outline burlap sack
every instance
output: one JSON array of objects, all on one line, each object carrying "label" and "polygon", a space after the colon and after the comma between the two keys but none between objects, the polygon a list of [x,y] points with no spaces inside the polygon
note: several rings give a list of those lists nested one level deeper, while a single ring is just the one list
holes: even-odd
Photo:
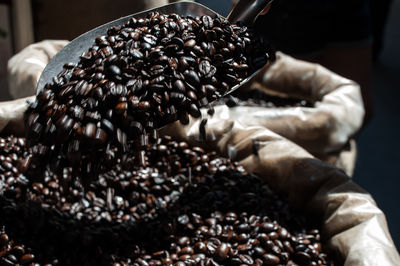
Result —
[{"label": "burlap sack", "polygon": [[17,99],[34,95],[36,91],[36,85],[43,70],[52,57],[68,43],[68,41],[56,40],[48,40],[33,44],[32,44],[22,50],[22,51],[15,55],[9,60],[7,68],[8,75],[7,76],[10,95],[15,99]]},{"label": "burlap sack", "polygon": [[[292,97],[306,100],[315,104],[315,108],[300,107],[296,108],[264,108],[252,107],[244,108],[231,108],[232,116],[239,120],[243,125],[261,125],[293,141],[315,155],[322,155],[340,151],[348,142],[351,137],[355,135],[362,125],[364,115],[364,111],[360,88],[355,82],[342,77],[317,64],[300,61],[278,52],[276,62],[270,66],[266,65],[243,90],[254,88],[270,94],[288,98]],[[252,118],[250,120],[247,114],[251,114]]]},{"label": "burlap sack", "polygon": [[34,96],[30,96],[32,97],[22,98],[17,100],[5,102],[0,102],[0,132],[2,136],[8,135],[23,136],[25,135],[25,127],[23,117],[24,113],[27,108],[27,101],[34,101]]}]

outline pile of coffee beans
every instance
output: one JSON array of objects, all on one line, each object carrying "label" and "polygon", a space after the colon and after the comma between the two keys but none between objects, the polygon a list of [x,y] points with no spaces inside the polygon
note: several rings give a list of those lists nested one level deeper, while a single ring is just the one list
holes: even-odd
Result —
[{"label": "pile of coffee beans", "polygon": [[18,264],[25,265],[35,262],[35,256],[30,248],[24,246],[16,243],[10,238],[6,232],[4,227],[0,227],[0,265],[14,265]]},{"label": "pile of coffee beans", "polygon": [[[0,226],[0,265],[4,266],[23,265],[35,265],[33,266],[42,265],[55,265],[59,264],[58,259],[53,259],[50,261],[42,260],[38,260],[35,254],[31,248],[25,245],[18,241],[15,241],[7,232],[4,226]],[[38,262],[41,261],[41,263]]]},{"label": "pile of coffee beans", "polygon": [[9,137],[5,138],[0,138],[0,191],[6,190],[13,191],[12,193],[16,195],[20,195],[21,193],[20,189],[16,189],[21,185],[28,185],[28,179],[20,173],[20,170],[25,168],[26,164],[30,157],[26,150],[26,142],[24,138]]},{"label": "pile of coffee beans", "polygon": [[[250,215],[246,213],[238,214],[234,212],[223,213],[214,211],[210,216],[203,217],[197,214],[183,215],[168,224],[168,236],[169,244],[167,249],[149,253],[138,249],[134,253],[139,254],[139,258],[126,260],[130,263],[137,263],[141,265],[327,265],[326,254],[321,252],[320,236],[318,230],[311,230],[305,234],[294,236],[289,231],[267,216]],[[122,264],[121,259],[117,258],[113,261]]]},{"label": "pile of coffee beans", "polygon": [[36,150],[34,155],[40,159],[34,159],[33,169],[42,168],[34,164],[49,160],[54,170],[62,172],[65,167],[73,167],[74,175],[88,176],[97,176],[103,166],[113,166],[118,158],[128,150],[139,150],[150,143],[157,141],[157,129],[173,121],[177,120],[186,125],[189,121],[189,115],[198,118],[201,114],[199,108],[206,106],[275,57],[264,40],[246,27],[231,24],[223,18],[206,16],[198,17],[182,17],[176,14],[151,13],[147,17],[138,19],[132,18],[123,26],[110,28],[106,35],[97,37],[93,46],[81,56],[78,64],[67,63],[61,73],[53,79],[53,83],[47,84],[27,111],[26,118],[28,145]]},{"label": "pile of coffee beans", "polygon": [[[97,265],[190,265],[258,265],[270,263],[270,265],[325,265],[330,264],[322,250],[319,232],[304,217],[290,208],[283,198],[272,191],[265,182],[253,175],[247,174],[241,166],[212,152],[164,137],[144,150],[141,159],[146,162],[146,167],[138,163],[139,158],[129,154],[124,163],[117,164],[109,171],[100,175],[86,190],[77,178],[70,186],[62,186],[63,179],[72,179],[72,171],[64,171],[62,178],[48,169],[42,178],[31,180],[25,177],[26,183],[16,182],[10,187],[3,178],[0,182],[0,225],[4,225],[19,242],[35,251],[25,248],[25,254],[34,254],[35,262],[68,265],[84,264]],[[23,147],[23,139],[11,138],[0,140],[8,150],[19,150],[17,162],[22,162],[31,151]],[[0,258],[8,259],[10,252],[0,254]],[[7,169],[0,169],[0,175],[4,175]],[[14,176],[24,176],[19,171]],[[17,197],[15,191],[20,191]]]},{"label": "pile of coffee beans", "polygon": [[226,105],[230,107],[242,106],[259,107],[269,108],[284,107],[307,107],[311,108],[314,107],[314,104],[308,101],[294,98],[284,98],[270,95],[256,89],[244,90],[239,89],[228,96],[220,99],[213,104],[218,105]]}]

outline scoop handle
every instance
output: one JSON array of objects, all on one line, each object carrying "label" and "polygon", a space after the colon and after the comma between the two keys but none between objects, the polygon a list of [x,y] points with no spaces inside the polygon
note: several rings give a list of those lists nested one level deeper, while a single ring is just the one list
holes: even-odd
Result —
[{"label": "scoop handle", "polygon": [[254,22],[256,19],[269,4],[273,2],[273,0],[239,0],[238,2],[232,9],[228,15],[227,18],[229,22],[234,23],[240,21],[245,25],[247,26],[251,26]]}]

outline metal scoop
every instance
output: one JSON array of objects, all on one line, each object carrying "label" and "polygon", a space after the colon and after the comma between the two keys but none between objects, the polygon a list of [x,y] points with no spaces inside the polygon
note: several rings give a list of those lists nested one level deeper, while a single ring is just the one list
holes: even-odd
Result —
[{"label": "metal scoop", "polygon": [[[37,94],[44,88],[45,84],[52,82],[53,77],[57,76],[63,69],[64,63],[69,62],[78,63],[81,55],[86,52],[95,42],[95,37],[106,34],[108,29],[115,26],[121,26],[127,22],[132,17],[139,18],[143,18],[152,12],[157,12],[165,14],[175,13],[181,16],[192,16],[192,17],[205,15],[212,16],[220,16],[219,14],[205,6],[194,2],[177,2],[124,17],[102,25],[81,35],[72,41],[56,54],[46,66],[39,79],[37,86]],[[246,25],[251,25],[257,17],[273,0],[240,0],[231,11],[227,17],[230,22],[242,21]],[[259,71],[257,71],[245,79],[240,83],[229,90],[225,95],[229,94],[237,89],[254,76]]]}]

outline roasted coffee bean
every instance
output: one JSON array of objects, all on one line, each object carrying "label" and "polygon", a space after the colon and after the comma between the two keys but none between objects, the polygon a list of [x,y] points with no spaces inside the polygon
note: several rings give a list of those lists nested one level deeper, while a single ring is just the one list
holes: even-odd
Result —
[{"label": "roasted coffee bean", "polygon": [[162,55],[163,57],[164,51],[160,48],[154,48],[154,50],[153,48],[149,54],[149,57],[151,60],[155,60],[161,57]]},{"label": "roasted coffee bean", "polygon": [[254,250],[254,255],[258,257],[263,257],[266,252],[262,247],[256,247],[252,250]]},{"label": "roasted coffee bean", "polygon": [[141,53],[139,49],[130,49],[130,51],[129,51],[133,58],[138,59],[142,59],[144,57],[143,53]]},{"label": "roasted coffee bean", "polygon": [[107,133],[105,132],[106,131],[100,128],[98,128],[96,129],[95,138],[99,144],[102,144],[106,142],[107,138]]},{"label": "roasted coffee bean", "polygon": [[185,80],[194,86],[198,85],[200,83],[200,79],[197,73],[193,70],[187,70],[184,72]]},{"label": "roasted coffee bean", "polygon": [[170,42],[170,43],[175,44],[179,46],[181,49],[184,45],[184,42],[181,38],[177,37],[173,37]]},{"label": "roasted coffee bean", "polygon": [[207,111],[208,115],[213,116],[215,113],[215,109],[212,107],[210,107]]},{"label": "roasted coffee bean", "polygon": [[262,232],[269,233],[274,231],[274,227],[275,227],[273,223],[267,222],[265,222],[260,225],[260,229]]},{"label": "roasted coffee bean", "polygon": [[[206,39],[211,42],[217,39],[217,33],[213,30],[206,30],[205,33]],[[210,52],[210,56],[211,55],[215,54],[215,52]]]},{"label": "roasted coffee bean", "polygon": [[17,263],[18,261],[15,255],[11,254],[10,253],[7,257],[8,260],[14,263]]},{"label": "roasted coffee bean", "polygon": [[189,114],[195,118],[199,118],[201,115],[201,113],[197,106],[195,104],[191,104],[189,108]]},{"label": "roasted coffee bean", "polygon": [[3,233],[0,235],[0,246],[2,247],[6,245],[8,243],[9,239],[7,234]]},{"label": "roasted coffee bean", "polygon": [[239,255],[240,263],[242,263],[248,265],[253,265],[254,262],[251,256],[247,255]]},{"label": "roasted coffee bean", "polygon": [[206,125],[208,121],[207,119],[202,119],[200,123],[199,128],[200,136],[201,136],[203,140],[206,140],[207,139],[206,126]]},{"label": "roasted coffee bean", "polygon": [[206,16],[202,16],[201,18],[202,24],[203,22],[204,27],[209,28],[213,28],[214,24],[213,20],[210,16],[204,15]]},{"label": "roasted coffee bean", "polygon": [[184,82],[181,80],[176,80],[173,85],[173,88],[177,91],[181,93],[185,93],[186,89]]},{"label": "roasted coffee bean", "polygon": [[216,67],[211,65],[209,61],[205,60],[204,60],[200,62],[199,67],[199,71],[200,73],[203,77],[208,79],[214,76],[215,75],[217,70]]},{"label": "roasted coffee bean", "polygon": [[162,74],[164,71],[164,67],[161,65],[155,65],[150,68],[150,73],[154,76]]},{"label": "roasted coffee bean", "polygon": [[101,123],[103,128],[106,130],[110,133],[112,133],[114,130],[114,126],[110,121],[106,119],[102,119]]},{"label": "roasted coffee bean", "polygon": [[189,245],[190,241],[191,240],[187,237],[182,237],[180,238],[179,238],[177,242],[180,246],[184,246]]},{"label": "roasted coffee bean", "polygon": [[[162,83],[165,79],[165,77],[163,76],[159,76],[155,78],[150,81],[151,84],[158,84]],[[163,88],[165,87],[160,87]]]},{"label": "roasted coffee bean", "polygon": [[115,65],[110,65],[106,70],[109,75],[112,76],[120,75],[121,73],[121,71],[119,67]]},{"label": "roasted coffee bean", "polygon": [[299,251],[301,252],[296,252],[293,257],[293,260],[301,265],[309,265],[311,261],[311,257],[308,253]]},{"label": "roasted coffee bean", "polygon": [[182,249],[181,250],[178,254],[181,255],[185,255],[183,254],[189,255],[193,255],[194,253],[194,251],[192,247],[186,247]]},{"label": "roasted coffee bean", "polygon": [[185,48],[189,50],[193,48],[196,44],[196,40],[194,39],[191,39],[187,40],[184,44]]},{"label": "roasted coffee bean", "polygon": [[187,112],[183,112],[179,114],[178,113],[178,118],[181,124],[185,125],[189,124],[189,116]]},{"label": "roasted coffee bean", "polygon": [[151,104],[147,101],[141,101],[140,103],[139,101],[138,107],[140,111],[146,111],[150,109],[151,108]]},{"label": "roasted coffee bean", "polygon": [[[189,99],[196,102],[198,98],[196,94],[193,90],[188,90],[186,94]],[[191,85],[187,84],[185,85],[188,87]],[[192,86],[191,88],[193,88]]]},{"label": "roasted coffee bean", "polygon": [[230,95],[229,94],[227,101],[226,100],[226,105],[230,107],[234,107],[238,105],[238,100],[232,96]]},{"label": "roasted coffee bean", "polygon": [[178,67],[178,60],[175,58],[170,58],[168,59],[168,63],[169,67],[173,70],[176,70]]},{"label": "roasted coffee bean", "polygon": [[165,47],[166,54],[167,52],[169,55],[173,55],[177,53],[180,49],[179,45],[173,44],[171,44]]},{"label": "roasted coffee bean", "polygon": [[36,257],[32,254],[26,254],[22,256],[20,260],[20,263],[23,264],[27,264],[32,262],[35,258]]},{"label": "roasted coffee bean", "polygon": [[215,252],[215,258],[216,260],[221,262],[227,260],[231,251],[231,248],[225,243],[221,243],[217,248]]},{"label": "roasted coffee bean", "polygon": [[262,258],[264,263],[267,265],[277,265],[281,262],[280,261],[279,257],[272,254],[264,254]]},{"label": "roasted coffee bean", "polygon": [[88,138],[94,138],[96,133],[96,125],[92,123],[88,123],[90,124],[87,124],[83,130],[83,134]]},{"label": "roasted coffee bean", "polygon": [[115,109],[116,113],[121,114],[128,110],[128,104],[127,102],[123,102],[118,104],[115,106]]},{"label": "roasted coffee bean", "polygon": [[180,57],[179,60],[179,69],[181,72],[185,72],[184,71],[189,69],[190,68],[189,59],[191,57]]},{"label": "roasted coffee bean", "polygon": [[116,133],[116,138],[119,144],[122,144],[120,145],[125,146],[127,142],[127,136],[121,129],[117,128]]},{"label": "roasted coffee bean", "polygon": [[202,97],[199,101],[199,105],[202,107],[208,106],[209,102],[207,98],[208,97]]}]

